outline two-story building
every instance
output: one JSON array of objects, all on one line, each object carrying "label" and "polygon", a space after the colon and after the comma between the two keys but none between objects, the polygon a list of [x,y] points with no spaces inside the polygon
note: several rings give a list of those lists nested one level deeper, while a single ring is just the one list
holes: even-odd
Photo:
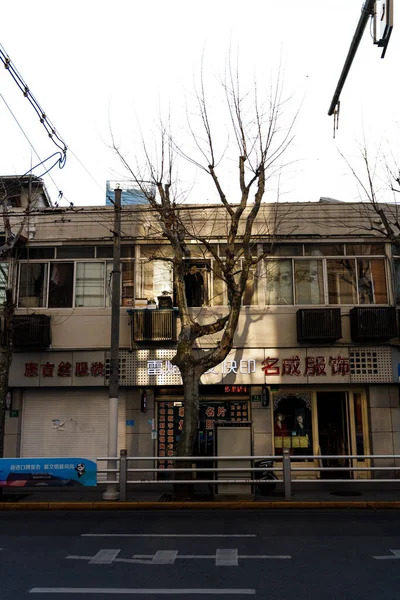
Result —
[{"label": "two-story building", "polygon": [[[254,255],[262,257],[249,278],[233,349],[223,364],[202,376],[200,421],[196,449],[198,456],[215,453],[216,433],[222,421],[250,426],[251,446],[253,455],[278,455],[287,447],[293,456],[400,454],[399,339],[396,306],[400,291],[399,280],[400,264],[384,236],[370,227],[369,206],[321,201],[317,203],[263,204],[254,229]],[[113,250],[113,207],[94,207],[69,210],[46,208],[31,217],[27,245],[18,250],[13,271],[16,307],[15,350],[10,376],[12,404],[6,418],[5,456],[105,456],[107,451],[108,387],[111,314],[110,284]],[[168,468],[182,427],[185,410],[179,371],[172,363],[180,318],[174,307],[172,264],[164,259],[173,256],[153,212],[143,206],[124,206],[122,213],[122,244],[121,259],[119,444],[131,456],[163,456]],[[200,320],[226,313],[227,291],[211,255],[197,242],[192,241],[186,279],[187,301]],[[185,206],[189,220],[224,255],[225,213],[220,205]],[[370,465],[361,458],[353,462],[356,468]],[[215,342],[210,338],[201,341],[203,347],[210,347]],[[366,476],[366,472],[358,471],[354,476]],[[280,226],[272,232],[271,222]]]}]

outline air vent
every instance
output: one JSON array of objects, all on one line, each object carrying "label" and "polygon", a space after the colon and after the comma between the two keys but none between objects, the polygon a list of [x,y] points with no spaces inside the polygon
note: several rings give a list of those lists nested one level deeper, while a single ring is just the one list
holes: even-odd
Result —
[{"label": "air vent", "polygon": [[369,340],[388,340],[397,336],[396,315],[396,311],[394,307],[356,307],[350,310],[351,333],[351,337],[354,342]]},{"label": "air vent", "polygon": [[313,341],[318,342],[333,341],[342,338],[341,319],[340,309],[336,308],[327,308],[325,309],[301,309],[297,311],[297,337],[299,342],[304,342]]}]

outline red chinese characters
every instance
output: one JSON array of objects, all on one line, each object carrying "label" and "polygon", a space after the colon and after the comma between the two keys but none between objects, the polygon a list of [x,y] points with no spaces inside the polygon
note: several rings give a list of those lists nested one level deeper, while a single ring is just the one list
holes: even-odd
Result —
[{"label": "red chinese characters", "polygon": [[89,367],[88,362],[77,362],[75,366],[75,376],[78,377],[84,377],[89,376]]},{"label": "red chinese characters", "polygon": [[329,362],[331,367],[331,371],[332,375],[339,375],[346,376],[350,371],[350,366],[348,358],[344,358],[339,355],[338,357],[330,357]]},{"label": "red chinese characters", "polygon": [[53,377],[55,365],[51,363],[47,362],[46,363],[42,365],[42,376],[45,377]]},{"label": "red chinese characters", "polygon": [[281,374],[280,373],[280,367],[276,365],[278,365],[279,360],[280,359],[276,358],[267,357],[261,364],[262,364],[262,369],[264,372],[266,376],[277,375]]},{"label": "red chinese characters", "polygon": [[327,371],[328,365],[330,368],[330,376],[347,376],[350,372],[350,363],[349,359],[341,356],[330,356],[328,363],[324,356],[307,356],[304,360],[304,364],[302,364],[302,359],[297,355],[281,359],[281,365],[279,364],[280,358],[268,357],[262,362],[262,369],[266,376],[298,376],[323,377],[328,375]]},{"label": "red chinese characters", "polygon": [[33,362],[28,362],[30,363],[25,363],[25,374],[24,372],[25,377],[36,377],[39,375],[39,371],[38,364]]},{"label": "red chinese characters", "polygon": [[72,373],[72,364],[68,362],[62,362],[58,364],[57,376],[62,377],[71,377]]},{"label": "red chinese characters", "polygon": [[317,376],[326,376],[325,368],[326,368],[325,357],[306,357],[306,366],[305,370],[304,375]]},{"label": "red chinese characters", "polygon": [[[72,377],[73,371],[73,365],[67,361],[60,361],[57,365],[48,361],[40,365],[41,372],[41,376],[47,378],[54,377],[55,373],[59,377]],[[75,363],[75,377],[82,377],[91,376],[95,377],[104,376],[104,362],[92,362],[90,366],[88,362],[84,361],[80,361]],[[25,364],[24,377],[39,377],[39,364],[34,362],[29,362]]]},{"label": "red chinese characters", "polygon": [[282,364],[282,375],[286,375],[297,376],[301,375],[300,366],[300,360],[299,356],[295,355],[297,356],[292,356],[291,358],[283,359]]},{"label": "red chinese characters", "polygon": [[92,362],[91,365],[90,372],[91,370],[91,375],[95,377],[102,376],[104,376],[104,364],[101,362]]}]

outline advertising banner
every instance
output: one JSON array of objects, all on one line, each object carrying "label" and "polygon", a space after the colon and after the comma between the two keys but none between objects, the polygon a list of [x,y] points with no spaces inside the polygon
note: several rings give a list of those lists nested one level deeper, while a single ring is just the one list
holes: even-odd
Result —
[{"label": "advertising banner", "polygon": [[0,459],[0,486],[5,487],[36,487],[59,486],[96,486],[97,480],[97,467],[96,463],[88,459],[82,458],[10,458]]}]

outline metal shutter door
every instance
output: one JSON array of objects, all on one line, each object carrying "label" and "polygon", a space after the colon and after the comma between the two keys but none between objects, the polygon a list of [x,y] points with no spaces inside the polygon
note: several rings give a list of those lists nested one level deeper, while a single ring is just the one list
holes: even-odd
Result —
[{"label": "metal shutter door", "polygon": [[[42,388],[25,390],[24,394],[21,439],[21,457],[53,457],[72,456],[92,459],[107,455],[108,390],[97,389],[93,390],[80,389],[66,390],[46,390]],[[125,448],[126,418],[125,399],[121,398],[119,404],[119,427],[118,436],[119,448]],[[59,430],[52,428],[52,419],[58,419],[65,422],[64,428]]]}]

